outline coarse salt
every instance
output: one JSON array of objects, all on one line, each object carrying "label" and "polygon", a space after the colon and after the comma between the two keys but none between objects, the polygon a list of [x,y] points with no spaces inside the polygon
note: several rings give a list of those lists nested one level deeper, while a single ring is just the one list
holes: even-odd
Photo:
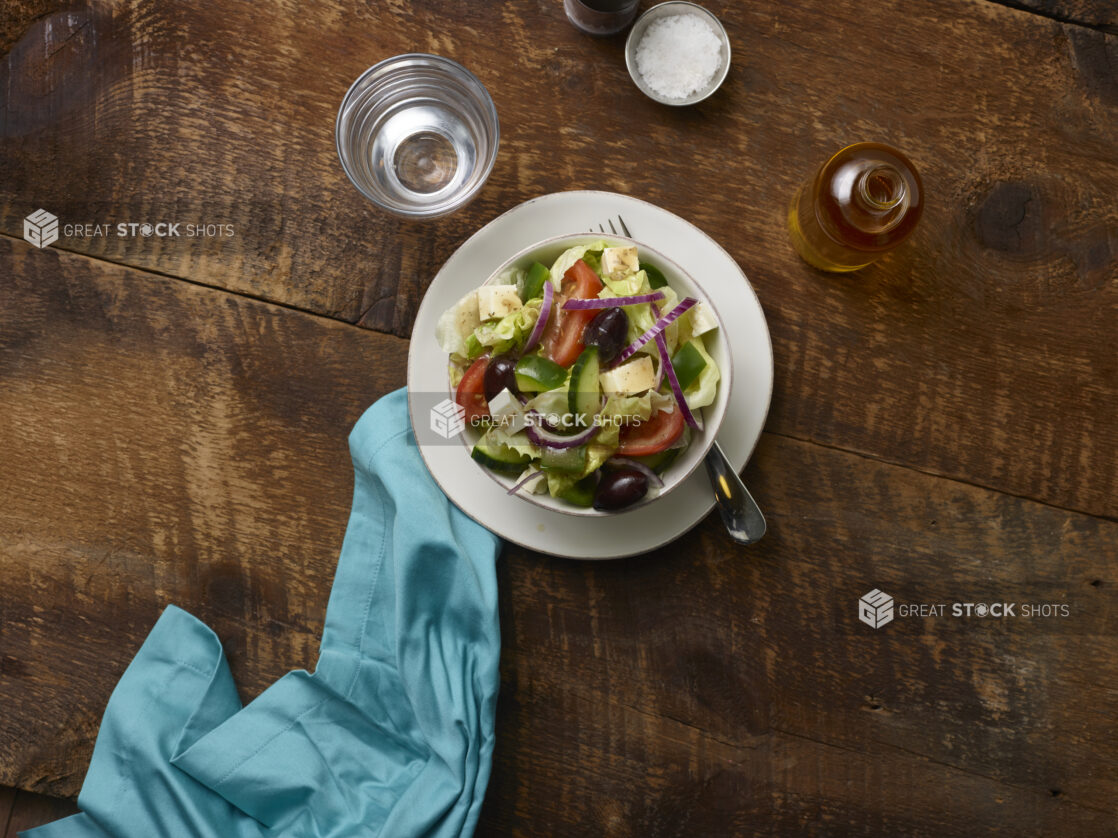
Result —
[{"label": "coarse salt", "polygon": [[650,89],[666,99],[684,99],[706,87],[720,67],[722,45],[717,33],[707,21],[695,14],[677,14],[658,19],[649,25],[638,44],[635,54],[637,69]]}]

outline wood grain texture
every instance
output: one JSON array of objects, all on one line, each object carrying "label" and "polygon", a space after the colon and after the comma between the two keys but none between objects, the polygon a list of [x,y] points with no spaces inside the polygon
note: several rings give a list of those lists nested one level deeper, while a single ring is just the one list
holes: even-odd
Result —
[{"label": "wood grain texture", "polygon": [[994,2],[1027,12],[1041,15],[1063,22],[1085,27],[1097,29],[1112,34],[1118,34],[1118,6],[1108,0],[992,0]]},{"label": "wood grain texture", "polygon": [[53,797],[34,793],[23,790],[16,791],[10,788],[0,791],[0,799],[5,791],[11,791],[13,797],[11,815],[6,831],[0,832],[3,838],[17,838],[19,831],[30,829],[75,814],[80,810],[72,799]]},{"label": "wood grain texture", "polygon": [[195,613],[221,635],[246,700],[291,668],[313,666],[332,576],[349,511],[353,479],[345,437],[365,406],[404,383],[406,343],[396,338],[56,251],[32,252],[21,242],[0,240],[0,450],[4,450],[0,507],[0,782],[57,794],[76,794],[110,690],[164,606],[173,602]]},{"label": "wood grain texture", "polygon": [[[495,768],[481,834],[582,836],[799,835],[1011,836],[1112,835],[1118,823],[1114,804],[1118,774],[1118,661],[1118,525],[773,435],[765,435],[745,478],[771,505],[770,532],[756,548],[731,549],[715,517],[709,517],[687,537],[648,556],[599,565],[548,559],[510,549],[501,567],[503,659]],[[857,622],[855,603],[874,586],[905,602],[1055,601],[1068,604],[1072,615],[1065,621],[900,618],[876,631]]]},{"label": "wood grain texture", "polygon": [[0,833],[6,836],[13,805],[17,790],[12,787],[0,787]]},{"label": "wood grain texture", "polygon": [[[232,239],[86,238],[56,245],[278,302],[405,336],[430,277],[475,227],[530,197],[568,188],[604,188],[648,199],[701,226],[728,248],[757,286],[773,332],[778,384],[769,429],[1077,510],[1118,518],[1118,362],[1112,348],[1118,325],[1118,90],[1115,37],[977,0],[948,0],[914,9],[900,0],[711,4],[731,34],[735,62],[723,90],[699,107],[670,110],[638,97],[625,72],[621,39],[587,39],[567,23],[558,2],[455,5],[433,0],[346,8],[283,6],[264,16],[249,6],[128,3],[81,5],[27,22],[1,66],[0,228],[18,236],[22,217],[40,205],[81,220],[212,220],[234,224]],[[491,88],[502,120],[502,151],[491,179],[475,204],[450,218],[426,224],[396,221],[366,206],[338,169],[332,137],[334,112],[349,82],[371,62],[405,50],[430,50],[461,60]],[[827,277],[798,262],[784,234],[784,207],[793,190],[829,154],[847,142],[872,138],[895,143],[911,154],[924,175],[930,201],[920,230],[902,250],[855,277]]]},{"label": "wood grain texture", "polygon": [[[733,549],[712,515],[685,538],[644,557],[609,563],[573,563],[508,548],[498,569],[503,647],[498,749],[480,835],[734,835],[767,834],[1044,835],[1065,824],[1080,836],[1112,834],[1118,778],[1118,732],[1113,724],[1118,684],[1118,524],[767,433],[746,476],[770,515],[770,534],[755,550]],[[74,256],[0,239],[0,263],[12,280],[0,287],[0,446],[7,452],[0,510],[0,559],[3,671],[0,681],[0,780],[62,795],[77,792],[108,693],[165,602],[179,603],[215,627],[247,699],[288,669],[312,664],[349,503],[350,469],[342,440],[363,406],[402,378],[404,342],[324,319]],[[902,601],[1058,599],[1075,609],[1062,625],[897,621],[875,632],[855,621],[857,597],[879,586]]]},{"label": "wood grain texture", "polygon": [[[773,333],[778,382],[767,432],[745,476],[771,521],[764,543],[736,551],[710,516],[686,538],[644,557],[604,564],[570,563],[508,548],[499,567],[504,648],[497,753],[479,835],[1115,835],[1118,775],[1118,185],[1118,39],[1106,33],[1108,4],[1026,0],[1049,18],[978,0],[708,4],[727,24],[735,59],[726,87],[701,107],[671,111],[636,97],[625,72],[620,39],[589,40],[567,24],[559,2],[278,4],[266,15],[249,5],[8,0],[0,19],[0,232],[0,286],[0,781],[67,796],[78,790],[108,693],[166,602],[182,604],[217,630],[247,700],[289,669],[312,664],[351,494],[345,435],[366,404],[403,383],[407,336],[420,298],[438,267],[477,226],[529,197],[569,188],[608,188],[652,201],[699,225],[727,247],[757,286]],[[331,136],[335,109],[351,79],[379,58],[416,49],[460,59],[491,88],[502,120],[502,155],[481,197],[458,215],[428,224],[395,221],[365,206],[338,169]],[[897,143],[918,162],[931,200],[914,241],[857,277],[827,277],[798,262],[783,233],[784,206],[793,189],[835,148],[861,138]],[[1063,622],[900,618],[875,632],[855,620],[856,598],[878,586],[902,602],[1050,601],[1072,609]],[[71,222],[229,222],[235,235],[202,239],[69,237],[41,253],[19,240],[23,216],[42,205]],[[1093,29],[1058,22],[1100,12]]]}]

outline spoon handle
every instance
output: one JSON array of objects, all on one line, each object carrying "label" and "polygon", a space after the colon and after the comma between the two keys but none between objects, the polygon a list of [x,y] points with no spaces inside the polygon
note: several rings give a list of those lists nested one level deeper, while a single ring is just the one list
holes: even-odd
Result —
[{"label": "spoon handle", "polygon": [[721,516],[728,532],[735,541],[746,545],[755,543],[766,533],[767,525],[762,512],[734,469],[730,465],[716,440],[704,459]]}]

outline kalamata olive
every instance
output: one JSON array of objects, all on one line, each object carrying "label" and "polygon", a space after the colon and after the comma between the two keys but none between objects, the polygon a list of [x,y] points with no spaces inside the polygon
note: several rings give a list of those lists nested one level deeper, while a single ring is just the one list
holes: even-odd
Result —
[{"label": "kalamata olive", "polygon": [[629,327],[628,317],[621,307],[612,307],[604,310],[595,316],[584,329],[582,338],[584,346],[594,346],[598,347],[599,363],[609,364],[617,357],[625,346]]},{"label": "kalamata olive", "polygon": [[617,510],[637,502],[647,494],[648,482],[646,476],[635,468],[623,467],[603,472],[594,496],[593,507],[602,511]]},{"label": "kalamata olive", "polygon": [[487,401],[496,397],[502,390],[508,388],[515,396],[520,394],[515,377],[516,360],[509,355],[500,355],[491,359],[486,368],[484,376],[484,394]]}]

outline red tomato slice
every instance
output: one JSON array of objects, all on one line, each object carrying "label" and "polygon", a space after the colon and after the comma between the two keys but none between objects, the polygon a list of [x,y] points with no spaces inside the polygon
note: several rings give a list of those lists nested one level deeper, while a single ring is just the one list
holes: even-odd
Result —
[{"label": "red tomato slice", "polygon": [[570,367],[583,351],[582,333],[588,324],[600,312],[596,310],[564,311],[561,306],[569,299],[592,299],[597,297],[603,287],[601,280],[592,268],[584,261],[580,259],[565,273],[560,291],[553,303],[554,309],[542,336],[544,356],[564,367]]},{"label": "red tomato slice", "polygon": [[685,424],[681,409],[677,405],[670,413],[662,409],[650,419],[639,424],[624,425],[620,431],[617,453],[624,456],[638,457],[658,453],[665,450],[678,440],[683,431]]},{"label": "red tomato slice", "polygon": [[463,376],[456,390],[456,402],[465,409],[465,421],[469,423],[478,418],[490,415],[489,406],[484,394],[484,378],[489,359],[489,355],[484,355],[473,362]]}]

